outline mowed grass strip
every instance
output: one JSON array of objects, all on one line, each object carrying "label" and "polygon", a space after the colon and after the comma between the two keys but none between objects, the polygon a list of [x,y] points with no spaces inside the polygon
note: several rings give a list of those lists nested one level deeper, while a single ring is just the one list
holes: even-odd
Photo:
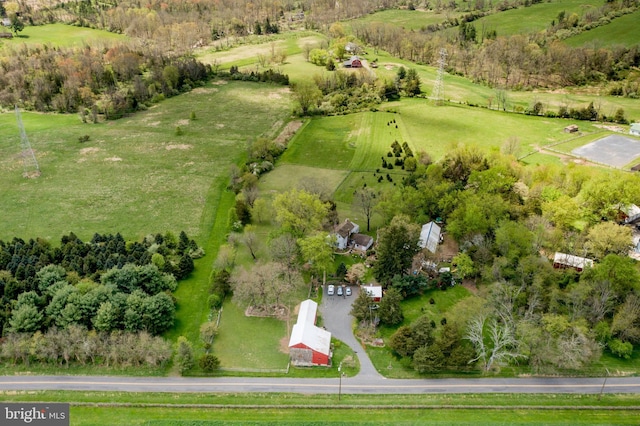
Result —
[{"label": "mowed grass strip", "polygon": [[[103,30],[67,25],[60,23],[37,26],[25,26],[23,31],[19,32],[16,38],[2,40],[8,46],[13,46],[17,47],[23,45],[47,44],[58,47],[106,46],[114,44],[118,42],[128,40],[127,36]],[[2,47],[2,43],[0,43],[0,52]]]},{"label": "mowed grass strip", "polygon": [[365,17],[354,20],[354,22],[372,22],[393,24],[397,26],[402,27],[408,30],[419,30],[427,27],[428,25],[441,23],[449,17],[455,18],[463,13],[449,11],[445,13],[443,12],[439,13],[432,10],[419,10],[397,9],[389,9],[366,15]]},{"label": "mowed grass strip", "polygon": [[289,144],[288,148],[278,163],[303,165],[331,169],[347,169],[355,152],[355,146],[350,146],[350,141],[355,139],[355,135],[362,126],[362,114],[351,114],[341,116],[314,118],[293,139]]},{"label": "mowed grass strip", "polygon": [[[202,244],[210,229],[201,229],[201,218],[208,207],[208,199],[218,195],[208,193],[212,184],[222,178],[228,178],[229,168],[245,151],[247,142],[258,136],[271,132],[275,122],[288,119],[290,109],[289,98],[285,88],[261,84],[235,82],[227,84],[213,84],[167,100],[145,111],[120,120],[97,124],[83,124],[76,115],[22,113],[26,132],[39,162],[42,176],[37,179],[22,178],[19,133],[13,113],[0,114],[0,206],[3,218],[0,228],[0,239],[42,237],[56,241],[64,234],[72,231],[87,240],[95,233],[120,233],[127,239],[138,239],[149,233],[184,230]],[[90,140],[84,143],[78,142],[78,137],[89,134]],[[196,119],[190,120],[191,112],[195,113]],[[175,131],[178,126],[181,130],[181,136]]]},{"label": "mowed grass strip", "polygon": [[257,410],[240,409],[198,408],[162,408],[82,407],[72,406],[70,413],[72,424],[82,426],[112,424],[169,426],[247,424],[297,424],[318,425],[327,424],[348,425],[365,424],[388,425],[443,424],[451,425],[462,424],[486,425],[507,424],[513,425],[542,424],[590,425],[595,424],[636,424],[640,412],[636,410],[615,411],[609,410],[589,410],[583,411],[556,409],[416,409],[388,409],[356,408],[344,410],[338,410],[334,408],[316,409],[261,408]]}]

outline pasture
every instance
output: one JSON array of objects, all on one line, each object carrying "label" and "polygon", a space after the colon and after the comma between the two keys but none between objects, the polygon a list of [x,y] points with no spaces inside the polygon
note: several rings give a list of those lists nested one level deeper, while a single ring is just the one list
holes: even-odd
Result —
[{"label": "pasture", "polygon": [[568,18],[573,12],[580,16],[590,9],[594,9],[603,5],[600,0],[565,0],[559,1],[543,2],[526,7],[508,10],[483,17],[473,23],[475,26],[480,37],[486,31],[496,30],[498,36],[508,36],[516,34],[527,34],[542,31],[551,25],[552,21],[556,21],[559,14],[564,11]]},{"label": "pasture", "polygon": [[[83,124],[77,116],[22,113],[25,128],[43,174],[37,179],[23,179],[20,155],[20,139],[14,113],[0,114],[0,177],[1,185],[0,210],[4,213],[0,231],[0,239],[41,237],[55,241],[63,234],[72,231],[86,240],[96,233],[122,233],[125,238],[138,239],[149,233],[184,230],[199,241],[208,237],[210,229],[201,229],[201,219],[209,207],[210,200],[219,198],[220,184],[227,181],[229,168],[244,152],[247,142],[258,136],[276,135],[290,113],[289,99],[280,87],[245,83],[209,84],[182,96],[169,99],[145,111],[123,119],[95,124]],[[80,144],[79,137],[89,135],[89,141]],[[178,125],[184,134],[176,135]],[[191,111],[195,113],[196,119],[190,120]]]},{"label": "pasture", "polygon": [[632,46],[640,43],[640,25],[637,24],[640,19],[640,11],[635,11],[634,13],[628,14],[615,19],[606,25],[600,26],[588,31],[585,31],[564,41],[568,45],[572,47],[583,46],[587,45],[597,47],[612,47],[617,45]]},{"label": "pasture", "polygon": [[[118,42],[128,40],[127,36],[103,30],[72,26],[60,23],[37,26],[25,26],[24,30],[17,34],[19,35],[11,39],[4,40],[5,46],[18,47],[24,44],[31,45],[39,44],[60,47],[78,47],[89,46],[97,48],[113,45]],[[0,42],[0,51],[2,46]]]},{"label": "pasture", "polygon": [[429,25],[438,24],[444,21],[449,17],[454,18],[463,13],[450,11],[444,12],[439,12],[432,10],[389,9],[373,13],[361,18],[354,20],[354,22],[387,23],[410,30],[420,30],[425,28]]}]

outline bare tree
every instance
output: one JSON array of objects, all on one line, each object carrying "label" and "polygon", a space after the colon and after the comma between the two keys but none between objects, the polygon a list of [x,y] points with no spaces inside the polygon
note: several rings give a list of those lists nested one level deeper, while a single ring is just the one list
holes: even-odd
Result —
[{"label": "bare tree", "polygon": [[256,252],[257,252],[259,245],[259,239],[252,225],[247,225],[241,238],[242,241],[248,249],[254,261],[257,260]]},{"label": "bare tree", "polygon": [[364,187],[357,190],[354,197],[354,203],[359,210],[364,214],[367,219],[367,232],[370,231],[370,220],[374,212],[375,207],[378,203],[377,196],[376,192],[372,189],[368,187]]},{"label": "bare tree", "polygon": [[[481,315],[475,317],[470,320],[465,338],[471,342],[474,347],[477,356],[469,362],[482,361],[484,371],[489,371],[494,364],[509,360],[525,357],[517,351],[518,343],[512,326],[505,322],[500,323],[494,318],[489,319],[485,316]],[[488,334],[485,338],[485,327],[488,327]]]}]

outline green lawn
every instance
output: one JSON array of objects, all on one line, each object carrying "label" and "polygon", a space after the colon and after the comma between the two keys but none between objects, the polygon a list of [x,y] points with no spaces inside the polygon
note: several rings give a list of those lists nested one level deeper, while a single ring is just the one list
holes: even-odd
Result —
[{"label": "green lawn", "polygon": [[[272,318],[245,317],[244,310],[228,300],[224,305],[220,325],[220,331],[214,343],[214,353],[220,359],[222,368],[228,368],[244,370],[286,370],[289,356],[280,349],[287,347],[289,339],[286,321],[282,321]],[[286,339],[284,345],[280,340]]]},{"label": "green lawn", "polygon": [[640,10],[636,12],[622,16],[613,20],[611,23],[581,33],[565,40],[566,44],[573,47],[588,45],[600,47],[610,47],[618,45],[628,46],[632,46],[640,43],[640,25],[638,25],[640,18]]},{"label": "green lawn", "polygon": [[4,40],[7,46],[19,46],[23,44],[49,44],[53,46],[65,47],[76,46],[74,47],[88,46],[99,47],[108,46],[117,42],[128,40],[127,36],[106,31],[83,27],[79,27],[58,23],[39,26],[25,26],[24,30],[12,39]]}]

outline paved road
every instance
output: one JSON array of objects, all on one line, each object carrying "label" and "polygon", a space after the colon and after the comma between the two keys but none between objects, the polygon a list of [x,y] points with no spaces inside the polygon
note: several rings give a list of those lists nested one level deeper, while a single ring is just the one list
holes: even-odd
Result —
[{"label": "paved road", "polygon": [[334,337],[348,345],[357,354],[360,364],[360,369],[358,377],[366,377],[370,378],[383,379],[374,367],[367,354],[353,334],[352,325],[353,318],[350,314],[351,304],[358,297],[359,287],[354,285],[352,296],[328,296],[325,289],[320,310],[323,320],[323,324],[327,330],[331,332]]},{"label": "paved road", "polygon": [[[0,381],[0,391],[35,390],[115,391],[136,392],[230,392],[235,393],[258,392],[286,392],[308,394],[327,394],[338,393],[339,379],[240,378],[172,378],[162,377],[152,378],[73,376],[1,376]],[[640,393],[640,378],[608,378],[605,383],[604,378],[540,378],[518,379],[450,379],[416,380],[377,379],[357,376],[342,379],[342,392],[346,394],[427,394],[450,393],[559,393],[582,394],[615,393]]]}]

